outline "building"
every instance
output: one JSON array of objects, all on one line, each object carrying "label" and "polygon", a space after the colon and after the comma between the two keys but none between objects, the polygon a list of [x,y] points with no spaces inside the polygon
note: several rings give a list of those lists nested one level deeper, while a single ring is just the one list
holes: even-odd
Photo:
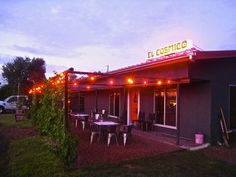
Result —
[{"label": "building", "polygon": [[153,51],[148,53],[148,60],[143,63],[112,71],[99,76],[93,76],[77,80],[79,84],[75,86],[71,86],[70,90],[73,94],[72,105],[71,110],[76,111],[90,113],[92,109],[99,111],[105,108],[110,115],[121,117],[129,124],[135,122],[138,118],[139,111],[145,112],[146,117],[151,113],[155,113],[156,117],[154,122],[155,131],[189,139],[194,139],[194,135],[199,132],[203,133],[207,142],[211,141],[214,142],[221,139],[221,128],[219,119],[220,107],[223,108],[228,129],[236,129],[236,51],[200,51],[192,47],[192,45],[188,46],[188,40]]}]

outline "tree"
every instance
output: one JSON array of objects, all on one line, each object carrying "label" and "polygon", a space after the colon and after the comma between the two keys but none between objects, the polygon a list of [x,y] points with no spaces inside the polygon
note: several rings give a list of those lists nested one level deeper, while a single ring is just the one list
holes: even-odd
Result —
[{"label": "tree", "polygon": [[2,85],[0,88],[0,100],[3,100],[12,94],[12,88],[8,85]]},{"label": "tree", "polygon": [[39,58],[35,58],[31,59],[28,57],[22,58],[24,57],[16,57],[13,62],[9,62],[2,66],[3,73],[2,74],[3,78],[8,82],[8,84],[12,89],[13,94],[26,94],[28,91],[29,87],[31,87],[33,83],[37,83],[42,82],[45,78],[45,62],[43,59]]},{"label": "tree", "polygon": [[35,82],[36,83],[40,83],[44,80],[46,79],[45,74],[46,70],[45,65],[45,61],[41,58],[33,58],[31,61],[31,62],[28,69],[29,69],[29,80],[31,80]]}]

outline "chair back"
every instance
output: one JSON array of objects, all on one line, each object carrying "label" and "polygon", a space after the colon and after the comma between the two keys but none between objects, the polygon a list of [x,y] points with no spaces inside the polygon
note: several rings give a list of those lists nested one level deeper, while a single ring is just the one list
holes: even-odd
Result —
[{"label": "chair back", "polygon": [[140,111],[138,117],[139,122],[140,121],[144,121],[145,119],[145,112]]},{"label": "chair back", "polygon": [[127,133],[130,133],[131,134],[132,129],[133,125],[127,125]]},{"label": "chair back", "polygon": [[99,114],[95,114],[95,119],[98,120],[99,118]]},{"label": "chair back", "polygon": [[156,114],[154,113],[149,113],[148,120],[148,121],[153,123],[155,120]]}]

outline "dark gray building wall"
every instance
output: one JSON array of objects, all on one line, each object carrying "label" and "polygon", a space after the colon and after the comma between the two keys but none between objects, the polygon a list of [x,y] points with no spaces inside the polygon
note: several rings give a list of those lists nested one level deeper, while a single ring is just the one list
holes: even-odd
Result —
[{"label": "dark gray building wall", "polygon": [[229,126],[230,115],[229,114],[229,85],[233,85],[236,84],[236,65],[235,58],[227,58],[229,59],[222,58],[224,59],[212,59],[195,62],[191,63],[190,66],[190,77],[196,79],[209,80],[211,83],[211,90],[212,88],[211,95],[211,139],[213,143],[219,140],[221,140],[221,130],[219,120],[220,107],[222,107],[223,108],[227,124]]},{"label": "dark gray building wall", "polygon": [[109,105],[109,97],[110,93],[109,90],[100,90],[98,91],[97,104],[98,112],[101,113],[101,110],[104,109],[107,111],[108,111]]},{"label": "dark gray building wall", "polygon": [[180,85],[180,136],[192,139],[194,139],[194,137],[195,133],[200,132],[204,134],[206,139],[204,140],[209,141],[210,137],[210,133],[211,109],[211,94],[210,83],[208,82],[195,82],[197,83],[184,84]]},{"label": "dark gray building wall", "polygon": [[96,95],[95,91],[86,91],[88,92],[84,92],[80,94],[83,95],[85,99],[85,113],[90,113],[92,109],[93,112],[96,108]]}]

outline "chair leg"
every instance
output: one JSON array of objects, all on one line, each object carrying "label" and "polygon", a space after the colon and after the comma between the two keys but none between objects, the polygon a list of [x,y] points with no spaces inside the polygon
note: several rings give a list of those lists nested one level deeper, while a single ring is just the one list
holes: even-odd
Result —
[{"label": "chair leg", "polygon": [[119,145],[117,135],[115,134],[116,141],[117,147]]},{"label": "chair leg", "polygon": [[91,144],[92,144],[94,136],[98,133],[95,132],[91,132],[90,143]]},{"label": "chair leg", "polygon": [[123,143],[125,147],[127,140],[127,133],[124,133],[123,136]]},{"label": "chair leg", "polygon": [[108,140],[107,145],[109,148],[111,138],[112,136],[113,135],[109,133],[108,136]]},{"label": "chair leg", "polygon": [[117,135],[113,133],[109,133],[108,135],[108,139],[107,146],[109,147],[112,136],[115,136],[116,144],[119,145]]},{"label": "chair leg", "polygon": [[78,120],[76,118],[75,122],[75,126],[77,129]]},{"label": "chair leg", "polygon": [[93,141],[93,134],[94,136],[93,132],[91,132],[90,143],[91,145]]},{"label": "chair leg", "polygon": [[84,131],[85,127],[85,121],[81,121],[82,125],[82,128]]}]

